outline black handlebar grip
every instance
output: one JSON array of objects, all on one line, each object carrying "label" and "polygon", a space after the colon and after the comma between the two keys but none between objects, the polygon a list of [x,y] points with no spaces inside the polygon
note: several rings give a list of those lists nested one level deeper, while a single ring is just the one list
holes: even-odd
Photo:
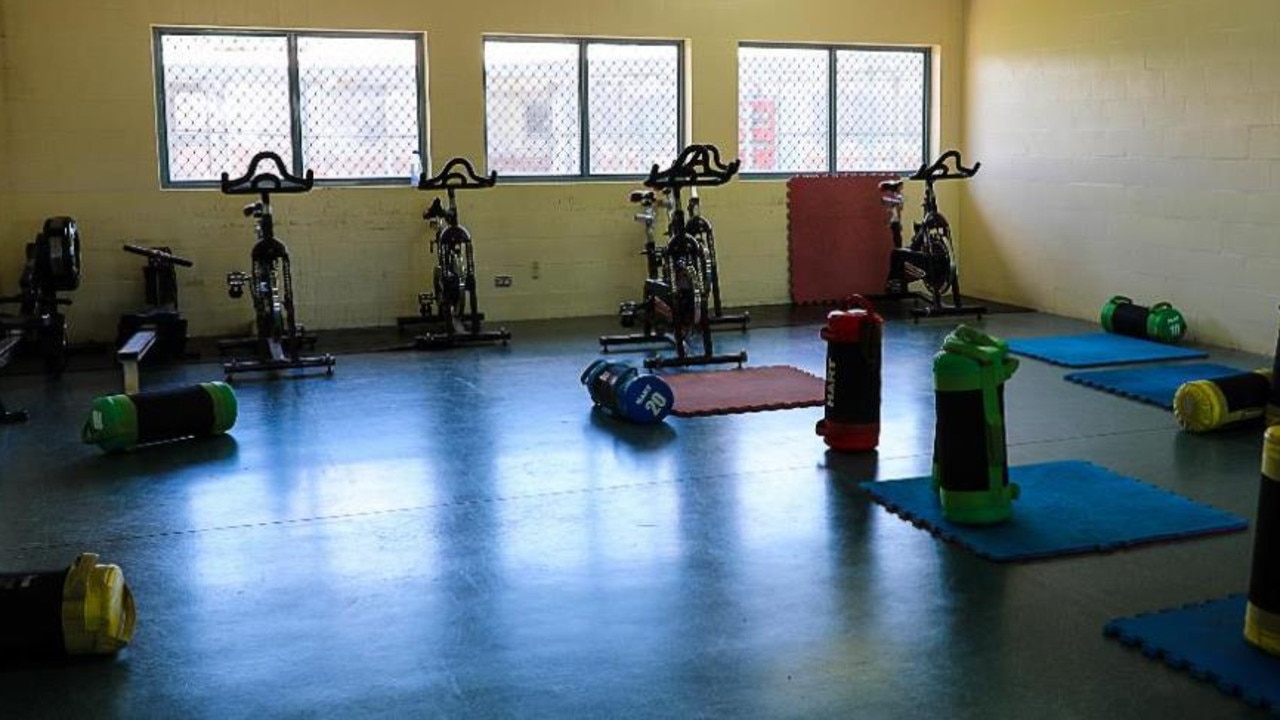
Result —
[{"label": "black handlebar grip", "polygon": [[124,244],[122,249],[128,252],[146,257],[152,260],[190,268],[194,266],[193,262],[184,258],[174,255],[173,253],[163,249],[145,247],[129,244]]},{"label": "black handlebar grip", "polygon": [[[980,162],[976,163],[971,167],[965,167],[962,163],[962,159],[959,151],[954,149],[946,151],[931,163],[923,164],[909,179],[917,181],[926,181],[931,182],[940,180],[965,179],[973,177],[978,171],[981,166]],[[953,172],[947,164],[948,159],[954,160],[956,170]]]},{"label": "black handlebar grip", "polygon": [[462,157],[454,157],[448,161],[440,172],[432,178],[427,178],[424,173],[419,175],[419,180],[416,187],[420,190],[461,189],[479,189],[492,187],[496,184],[498,175],[496,171],[492,171],[486,176],[479,175],[470,161]]},{"label": "black handlebar grip", "polygon": [[[222,172],[220,187],[222,193],[234,195],[239,194],[302,193],[310,191],[314,184],[314,172],[308,169],[302,177],[291,174],[286,168],[282,159],[276,152],[264,151],[254,155],[245,174],[232,180],[227,172]],[[275,164],[276,172],[258,172],[258,166],[266,161]]]},{"label": "black handlebar grip", "polygon": [[740,167],[740,160],[736,159],[727,164],[722,161],[718,148],[711,144],[692,144],[683,150],[669,168],[662,170],[658,164],[653,165],[644,183],[648,187],[662,189],[680,187],[705,187],[722,185],[730,181],[737,173]]}]

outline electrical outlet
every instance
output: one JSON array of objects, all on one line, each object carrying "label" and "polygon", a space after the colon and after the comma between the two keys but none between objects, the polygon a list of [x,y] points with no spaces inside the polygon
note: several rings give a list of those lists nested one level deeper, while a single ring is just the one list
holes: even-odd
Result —
[{"label": "electrical outlet", "polygon": [[539,261],[535,260],[531,264],[531,278],[535,280],[539,279],[540,275],[540,265]]},{"label": "electrical outlet", "polygon": [[512,276],[508,275],[494,275],[494,286],[500,288],[512,286]]}]

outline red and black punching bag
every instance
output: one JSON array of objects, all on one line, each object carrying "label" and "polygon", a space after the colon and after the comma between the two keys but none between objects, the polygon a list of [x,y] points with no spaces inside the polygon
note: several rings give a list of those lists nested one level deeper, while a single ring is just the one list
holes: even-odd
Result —
[{"label": "red and black punching bag", "polygon": [[878,444],[880,426],[882,317],[877,314],[869,301],[859,295],[853,295],[843,300],[842,309],[830,312],[820,334],[828,344],[826,366],[825,405],[824,419],[817,423],[815,430],[832,449],[852,452],[874,450]]}]

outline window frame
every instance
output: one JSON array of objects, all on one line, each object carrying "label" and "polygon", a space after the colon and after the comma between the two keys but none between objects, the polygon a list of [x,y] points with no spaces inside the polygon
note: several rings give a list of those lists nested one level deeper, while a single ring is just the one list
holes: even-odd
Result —
[{"label": "window frame", "polygon": [[486,170],[489,162],[489,124],[488,103],[489,81],[487,65],[484,61],[486,42],[562,44],[577,45],[579,122],[580,141],[578,174],[530,175],[502,174],[503,181],[526,183],[601,182],[635,182],[648,176],[647,172],[632,174],[593,174],[590,170],[590,106],[588,64],[588,47],[593,44],[618,45],[670,46],[676,49],[677,76],[676,89],[677,96],[676,145],[671,156],[672,160],[687,144],[686,50],[684,41],[676,39],[646,38],[603,38],[571,36],[486,35],[481,36],[483,102],[484,106],[483,141]]},{"label": "window frame", "polygon": [[[928,46],[909,46],[743,41],[738,43],[738,48],[753,48],[791,50],[822,50],[828,54],[827,96],[828,100],[828,168],[790,172],[741,170],[740,175],[745,179],[776,180],[816,173],[839,174],[866,172],[890,174],[907,174],[915,172],[919,167],[880,170],[841,170],[837,168],[839,128],[838,123],[838,51],[851,51],[914,53],[923,57],[921,118],[922,122],[921,155],[925,164],[930,161],[931,122],[933,103],[933,48]],[[737,119],[740,127],[741,119],[741,80],[739,74]]]},{"label": "window frame", "polygon": [[[163,38],[167,36],[230,36],[281,37],[286,40],[289,90],[290,134],[292,157],[290,172],[300,176],[304,173],[301,88],[298,60],[298,39],[305,37],[413,40],[415,47],[415,80],[417,100],[417,152],[426,159],[428,142],[425,38],[423,33],[332,30],[259,29],[179,26],[152,26],[152,37],[157,126],[157,143],[161,189],[193,189],[220,188],[220,180],[173,180],[171,175],[168,134]],[[406,175],[362,178],[314,178],[317,186],[390,186],[404,184]],[[227,169],[234,178],[237,169]],[[404,158],[407,169],[410,158]]]}]

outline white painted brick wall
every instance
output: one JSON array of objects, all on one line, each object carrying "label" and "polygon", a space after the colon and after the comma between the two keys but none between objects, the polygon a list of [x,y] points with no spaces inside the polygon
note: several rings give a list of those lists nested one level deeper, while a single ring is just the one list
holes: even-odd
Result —
[{"label": "white painted brick wall", "polygon": [[968,9],[964,152],[984,164],[984,174],[968,185],[960,228],[961,243],[967,247],[966,287],[976,294],[1085,318],[1093,318],[1111,294],[1127,294],[1142,302],[1171,301],[1189,317],[1194,340],[1270,353],[1280,321],[1276,308],[1280,293],[1280,3],[1273,0],[1039,0],[972,0]]}]

